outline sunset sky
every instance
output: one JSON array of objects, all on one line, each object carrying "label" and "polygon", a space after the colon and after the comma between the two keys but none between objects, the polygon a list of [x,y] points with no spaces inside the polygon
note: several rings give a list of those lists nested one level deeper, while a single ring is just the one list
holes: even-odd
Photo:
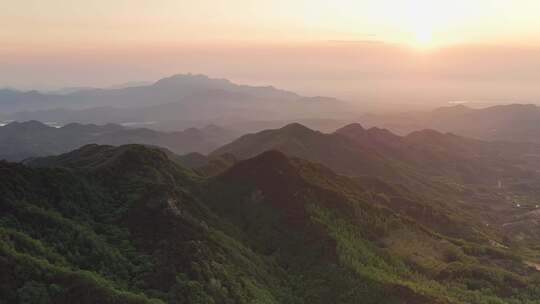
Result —
[{"label": "sunset sky", "polygon": [[[441,98],[494,98],[485,89],[494,88],[500,98],[515,97],[525,99],[538,97],[533,82],[540,78],[540,0],[452,0],[388,0],[368,1],[356,0],[264,1],[230,0],[226,1],[122,0],[75,1],[71,0],[19,0],[2,3],[0,14],[0,86],[41,89],[85,85],[101,86],[128,81],[151,80],[171,74],[188,72],[203,73],[247,83],[272,84],[312,94],[331,94],[346,98],[374,97],[391,98],[378,91],[393,87],[406,93],[429,87],[430,93],[444,92]],[[464,84],[462,95],[449,93]],[[493,75],[498,71],[505,75]]]}]

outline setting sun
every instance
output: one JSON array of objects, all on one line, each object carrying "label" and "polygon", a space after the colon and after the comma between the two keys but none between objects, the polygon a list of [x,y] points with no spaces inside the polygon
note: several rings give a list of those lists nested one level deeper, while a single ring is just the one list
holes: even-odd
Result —
[{"label": "setting sun", "polygon": [[422,29],[414,33],[415,39],[413,43],[414,47],[423,49],[433,47],[433,35],[431,31],[427,29]]},{"label": "setting sun", "polygon": [[0,304],[94,304],[328,304],[540,304],[540,0],[26,0],[0,0]]},{"label": "setting sun", "polygon": [[440,44],[446,44],[451,43],[452,37],[449,35],[444,35],[437,41],[434,40],[434,32],[443,33],[448,32],[454,27],[464,22],[467,16],[464,5],[458,5],[454,3],[453,5],[441,5],[435,1],[413,0],[414,1],[398,2],[397,4],[399,9],[395,13],[399,15],[394,16],[395,21],[401,30],[405,32],[406,37],[402,38],[406,44],[414,48],[421,49],[427,49],[436,47]]}]

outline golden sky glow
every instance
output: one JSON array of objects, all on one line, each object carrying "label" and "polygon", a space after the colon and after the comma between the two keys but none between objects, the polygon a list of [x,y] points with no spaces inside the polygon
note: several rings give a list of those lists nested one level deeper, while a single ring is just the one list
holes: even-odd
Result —
[{"label": "golden sky glow", "polygon": [[415,98],[451,100],[498,98],[502,99],[515,98],[524,102],[540,100],[537,83],[540,78],[540,0],[237,0],[0,0],[0,87],[43,88],[86,85],[101,86],[128,81],[151,80],[177,73],[194,72],[250,84],[274,85],[307,94],[336,96],[351,99],[390,99]]},{"label": "golden sky glow", "polygon": [[468,43],[529,42],[540,32],[540,0],[379,0],[375,1],[359,0],[273,0],[203,0],[193,1],[171,0],[99,0],[85,1],[63,0],[18,0],[4,2],[0,11],[0,38],[5,46],[38,45],[50,47],[77,46],[84,44],[93,44],[104,47],[151,43],[168,44],[188,44],[212,41],[237,42],[301,42],[323,40],[376,40],[418,47],[432,47],[457,43]]}]

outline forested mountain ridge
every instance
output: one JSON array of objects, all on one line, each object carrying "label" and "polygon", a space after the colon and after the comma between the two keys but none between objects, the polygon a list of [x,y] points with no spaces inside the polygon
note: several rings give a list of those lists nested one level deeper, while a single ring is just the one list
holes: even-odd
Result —
[{"label": "forested mountain ridge", "polygon": [[211,153],[210,156],[218,156],[225,153],[229,153],[241,159],[251,157],[270,149],[279,150],[286,154],[321,163],[339,173],[354,176],[370,175],[402,182],[413,173],[456,180],[462,183],[496,184],[500,180],[506,178],[522,179],[537,175],[536,169],[540,169],[540,145],[483,141],[431,130],[416,131],[404,136],[398,136],[387,130],[374,127],[367,130],[357,123],[348,125],[331,133],[323,133],[312,130],[300,124],[294,123],[281,128],[245,135]]},{"label": "forested mountain ridge", "polygon": [[[376,128],[365,129],[359,124],[348,125],[330,134],[315,131],[298,124],[292,124],[282,128],[245,135],[213,152],[209,157],[217,157],[225,153],[230,154],[240,159],[252,157],[269,149],[278,150],[286,154],[319,163],[337,172],[379,187],[381,180],[420,195],[430,197],[429,202],[403,196],[388,201],[394,208],[437,230],[448,234],[459,232],[459,228],[472,225],[488,227],[508,232],[508,238],[520,243],[526,240],[530,245],[535,243],[538,239],[534,231],[540,227],[537,220],[538,197],[540,184],[540,145],[525,143],[489,142],[431,130],[416,131],[404,136],[398,136],[384,129]],[[469,225],[463,225],[458,222],[436,228],[437,224],[446,223],[448,218],[466,220]],[[455,236],[475,235],[462,231]],[[417,216],[425,213],[438,215],[432,217]]]},{"label": "forested mountain ridge", "polygon": [[[32,303],[36,298],[46,303],[377,303],[536,303],[540,293],[536,288],[538,279],[536,271],[525,264],[531,258],[531,252],[505,249],[513,244],[500,231],[487,229],[468,221],[459,222],[463,229],[473,231],[477,236],[459,238],[446,234],[444,229],[429,221],[426,211],[399,210],[395,202],[432,206],[431,216],[442,216],[445,211],[435,202],[436,195],[417,193],[409,189],[373,178],[354,179],[338,175],[320,165],[272,151],[239,162],[215,177],[206,178],[175,163],[162,150],[135,145],[117,147],[90,145],[64,155],[22,164],[1,162],[0,232],[0,298],[9,303]],[[454,228],[461,213],[449,213],[448,222],[439,223]]]}]

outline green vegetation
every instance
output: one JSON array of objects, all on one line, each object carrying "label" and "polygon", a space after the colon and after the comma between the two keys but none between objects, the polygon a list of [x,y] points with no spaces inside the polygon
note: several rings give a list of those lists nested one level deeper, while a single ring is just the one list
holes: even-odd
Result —
[{"label": "green vegetation", "polygon": [[536,253],[534,248],[511,250],[503,232],[487,229],[474,222],[480,215],[448,202],[463,199],[462,188],[446,185],[438,181],[418,179],[428,191],[419,193],[408,185],[389,183],[374,177],[351,178],[338,175],[321,165],[271,152],[237,163],[222,173],[206,177],[180,166],[161,150],[135,145],[117,147],[90,145],[64,155],[35,160],[27,165],[0,162],[0,303],[289,303],[293,304],[314,303],[491,303],[531,304],[540,302],[540,274],[523,263]]}]

